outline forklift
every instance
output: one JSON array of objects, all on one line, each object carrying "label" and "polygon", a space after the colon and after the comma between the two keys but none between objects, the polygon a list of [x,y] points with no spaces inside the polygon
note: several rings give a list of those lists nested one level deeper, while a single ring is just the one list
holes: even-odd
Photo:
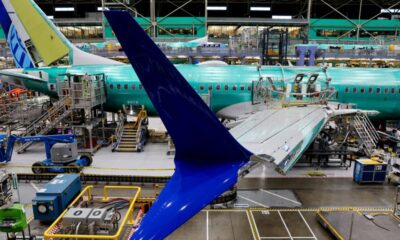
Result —
[{"label": "forklift", "polygon": [[79,155],[77,145],[76,136],[72,134],[66,134],[62,135],[31,136],[23,137],[12,135],[8,136],[0,135],[0,163],[6,163],[12,160],[11,159],[15,142],[25,143],[30,142],[45,142],[46,160],[35,162],[32,166],[32,170],[34,174],[51,173],[79,173],[83,167],[90,166],[92,163],[92,157],[88,154],[83,154]]}]

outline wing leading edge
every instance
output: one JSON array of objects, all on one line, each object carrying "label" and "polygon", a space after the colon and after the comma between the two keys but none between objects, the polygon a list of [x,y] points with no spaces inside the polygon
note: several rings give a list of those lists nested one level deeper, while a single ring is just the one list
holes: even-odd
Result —
[{"label": "wing leading edge", "polygon": [[146,215],[131,239],[163,239],[204,207],[215,198],[234,185],[237,180],[238,171],[249,159],[252,154],[238,143],[220,122],[194,90],[161,51],[127,12],[121,11],[104,12],[114,32],[137,74],[141,82],[173,140],[176,148],[175,162],[176,171],[155,202],[150,210]]}]

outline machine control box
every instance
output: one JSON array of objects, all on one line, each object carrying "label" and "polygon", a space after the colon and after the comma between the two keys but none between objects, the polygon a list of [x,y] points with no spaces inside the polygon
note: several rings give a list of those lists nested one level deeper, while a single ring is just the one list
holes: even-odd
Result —
[{"label": "machine control box", "polygon": [[70,208],[63,217],[63,223],[72,224],[72,223],[81,222],[87,222],[90,215],[93,210],[92,208]]},{"label": "machine control box", "polygon": [[90,214],[88,218],[88,221],[91,222],[96,222],[96,224],[100,224],[103,223],[107,213],[107,210],[105,209],[95,208]]}]

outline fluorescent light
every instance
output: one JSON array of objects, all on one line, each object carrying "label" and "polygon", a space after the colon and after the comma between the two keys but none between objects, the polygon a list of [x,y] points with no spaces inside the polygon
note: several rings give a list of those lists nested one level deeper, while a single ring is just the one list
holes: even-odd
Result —
[{"label": "fluorescent light", "polygon": [[214,11],[226,11],[227,9],[227,7],[225,6],[207,6],[207,10]]},{"label": "fluorescent light", "polygon": [[107,7],[104,7],[104,10],[103,9],[103,7],[98,7],[97,10],[98,11],[106,11],[111,10]]},{"label": "fluorescent light", "polygon": [[71,12],[75,11],[74,7],[55,7],[55,11],[58,12]]},{"label": "fluorescent light", "polygon": [[250,10],[253,11],[269,11],[272,9],[269,7],[250,7]]},{"label": "fluorescent light", "polygon": [[47,18],[51,20],[54,19],[54,16],[47,16]]},{"label": "fluorescent light", "polygon": [[400,9],[381,9],[381,13],[400,13]]},{"label": "fluorescent light", "polygon": [[273,19],[288,20],[292,19],[292,16],[280,15],[273,15],[272,18]]}]

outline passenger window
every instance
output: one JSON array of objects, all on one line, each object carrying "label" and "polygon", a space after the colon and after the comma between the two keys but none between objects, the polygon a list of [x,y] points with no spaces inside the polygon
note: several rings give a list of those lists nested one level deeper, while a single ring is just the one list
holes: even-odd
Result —
[{"label": "passenger window", "polygon": [[353,88],[353,93],[357,93],[357,88]]},{"label": "passenger window", "polygon": [[132,84],[131,87],[132,90],[135,90],[135,84]]},{"label": "passenger window", "polygon": [[349,93],[349,88],[347,86],[345,89],[345,93]]},{"label": "passenger window", "polygon": [[246,88],[244,86],[240,86],[240,90],[242,91]]},{"label": "passenger window", "polygon": [[124,89],[127,90],[128,88],[128,84],[124,84]]},{"label": "passenger window", "polygon": [[395,88],[392,88],[391,91],[392,94],[395,94]]},{"label": "passenger window", "polygon": [[212,86],[210,84],[208,87],[209,92],[210,91],[212,90]]},{"label": "passenger window", "polygon": [[376,93],[380,93],[380,88],[376,88]]},{"label": "passenger window", "polygon": [[248,86],[248,91],[252,91],[252,86]]},{"label": "passenger window", "polygon": [[360,91],[362,93],[366,92],[365,91],[364,88],[361,88]]},{"label": "passenger window", "polygon": [[389,89],[387,88],[385,88],[384,91],[385,94],[389,93]]},{"label": "passenger window", "polygon": [[370,87],[368,91],[370,93],[374,92],[372,91],[374,90]]},{"label": "passenger window", "polygon": [[[113,84],[109,84],[111,85],[109,86],[111,90],[114,88]],[[400,90],[400,89],[399,88],[399,90]]]},{"label": "passenger window", "polygon": [[203,85],[199,85],[201,86],[199,87],[202,92],[204,90],[204,86]]},{"label": "passenger window", "polygon": [[233,91],[236,91],[237,87],[236,85],[233,85],[232,88]]},{"label": "passenger window", "polygon": [[121,85],[119,84],[117,84],[117,89],[120,90],[121,89]]},{"label": "passenger window", "polygon": [[220,90],[220,85],[217,85],[216,88],[216,90]]},{"label": "passenger window", "polygon": [[140,90],[144,89],[143,88],[142,84],[140,84],[139,87]]},{"label": "passenger window", "polygon": [[224,87],[226,91],[230,88],[229,87],[228,85],[224,85],[226,86]]}]

